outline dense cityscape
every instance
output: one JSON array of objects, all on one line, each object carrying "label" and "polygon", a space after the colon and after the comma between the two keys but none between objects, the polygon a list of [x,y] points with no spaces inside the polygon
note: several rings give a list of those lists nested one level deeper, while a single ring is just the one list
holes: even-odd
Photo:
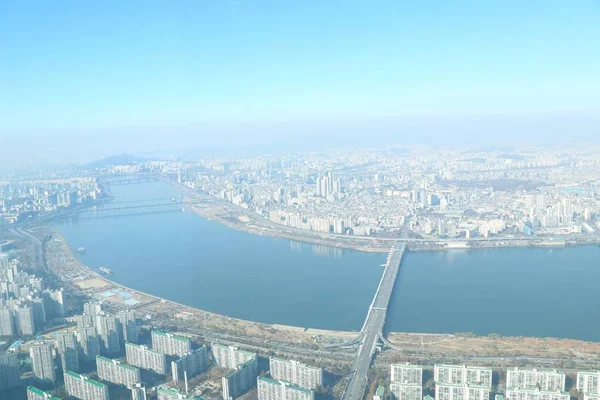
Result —
[{"label": "dense cityscape", "polygon": [[[563,246],[597,241],[597,217],[600,207],[596,185],[600,181],[599,154],[590,149],[498,150],[441,150],[421,147],[342,151],[330,153],[179,161],[108,159],[93,167],[56,171],[53,179],[16,178],[18,171],[9,172],[0,186],[0,212],[3,240],[0,250],[0,335],[3,339],[0,369],[0,398],[54,399],[67,398],[87,400],[126,399],[207,399],[312,400],[331,397],[347,399],[452,400],[568,400],[574,396],[582,400],[594,400],[600,397],[600,371],[576,369],[568,372],[519,363],[501,368],[483,362],[476,366],[450,365],[428,358],[431,364],[398,363],[385,352],[399,350],[382,332],[388,303],[405,248],[441,250],[485,246]],[[62,239],[49,227],[55,221],[105,213],[156,212],[154,207],[186,209],[237,229],[312,242],[367,249],[390,252],[382,278],[361,334],[351,341],[323,342],[312,349],[286,341],[286,346],[257,346],[252,334],[233,333],[223,325],[212,328],[186,325],[187,315],[175,321],[149,313],[144,306],[168,304],[108,281],[112,270],[91,271],[75,258],[86,249],[65,249]],[[111,186],[159,180],[182,190],[182,197],[155,204],[149,198],[140,211],[112,196]],[[387,363],[387,373],[378,360],[375,373],[368,366],[379,357]]]}]

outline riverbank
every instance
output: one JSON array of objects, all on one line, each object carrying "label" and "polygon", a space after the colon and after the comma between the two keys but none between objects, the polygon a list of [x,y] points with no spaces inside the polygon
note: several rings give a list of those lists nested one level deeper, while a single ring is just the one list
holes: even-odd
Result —
[{"label": "riverbank", "polygon": [[[217,222],[234,229],[254,234],[275,237],[313,244],[369,252],[376,252],[387,253],[397,240],[396,238],[362,237],[321,233],[288,227],[274,223],[251,211],[205,194],[200,194],[187,187],[168,181],[166,182],[184,192],[184,200],[186,204],[186,209],[200,216]],[[560,247],[578,245],[596,244],[600,243],[600,237],[590,237],[583,241],[562,241],[554,243],[551,239],[539,237],[523,238],[504,238],[500,237],[480,240],[467,239],[461,240],[446,240],[442,239],[414,241],[408,243],[408,249],[414,251],[431,251],[472,250],[490,248],[530,247]]]}]

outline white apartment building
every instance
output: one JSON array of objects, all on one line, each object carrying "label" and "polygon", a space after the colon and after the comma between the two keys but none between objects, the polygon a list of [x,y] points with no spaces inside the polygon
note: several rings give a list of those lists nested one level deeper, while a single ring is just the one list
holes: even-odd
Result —
[{"label": "white apartment building", "polygon": [[390,390],[396,400],[420,400],[423,398],[422,393],[422,386],[413,384],[396,383],[392,382],[390,385]]},{"label": "white apartment building", "polygon": [[151,335],[152,337],[152,348],[157,351],[167,355],[182,357],[191,352],[191,341],[186,338],[156,330],[153,330]]},{"label": "white apartment building", "polygon": [[600,396],[600,371],[578,371],[577,376],[577,390],[585,396]]},{"label": "white apartment building", "polygon": [[306,365],[293,360],[288,360],[272,357],[270,357],[270,373],[274,380],[285,381],[293,385],[296,385],[308,389],[314,389],[323,384],[323,368]]},{"label": "white apartment building", "polygon": [[145,346],[130,343],[126,343],[125,347],[126,351],[126,358],[127,364],[156,372],[156,373],[164,375],[167,371],[167,363],[165,354],[156,351]]},{"label": "white apartment building", "polygon": [[553,369],[541,369],[529,368],[523,369],[516,367],[507,371],[506,387],[510,387],[533,390],[538,388],[542,391],[565,391],[566,374]]},{"label": "white apartment building", "polygon": [[285,382],[281,382],[267,377],[257,377],[258,399],[261,400],[314,400],[315,396],[313,391]]},{"label": "white apartment building", "polygon": [[406,364],[391,364],[391,382],[410,385],[422,385],[422,376],[423,372],[422,367],[414,365]]},{"label": "white apartment building", "polygon": [[220,367],[230,369],[234,369],[238,366],[245,363],[250,360],[256,357],[256,353],[240,350],[233,346],[227,346],[214,343],[211,346],[213,354],[216,364]]},{"label": "white apartment building", "polygon": [[102,380],[121,385],[132,386],[141,383],[140,371],[138,368],[122,363],[119,361],[100,356],[98,356],[96,360],[98,377]]},{"label": "white apartment building", "polygon": [[468,366],[452,365],[440,365],[436,364],[434,367],[434,379],[436,383],[443,384],[481,386],[491,388],[492,384],[492,370],[488,368]]},{"label": "white apartment building", "polygon": [[538,388],[534,389],[524,389],[509,387],[507,387],[506,396],[506,400],[570,400],[570,396],[568,392],[560,391],[542,391]]},{"label": "white apartment building", "polygon": [[64,377],[65,389],[69,396],[72,396],[82,400],[109,400],[109,396],[108,387],[104,384],[96,381],[86,376],[70,371],[65,371]]},{"label": "white apartment building", "polygon": [[41,344],[36,344],[30,347],[30,356],[32,360],[32,367],[35,377],[40,380],[47,380],[54,383],[56,380],[56,375],[54,365],[53,349],[51,345],[40,343]]},{"label": "white apartment building", "polygon": [[480,386],[461,384],[444,384],[436,383],[435,388],[435,400],[490,400],[490,388],[486,386]]}]

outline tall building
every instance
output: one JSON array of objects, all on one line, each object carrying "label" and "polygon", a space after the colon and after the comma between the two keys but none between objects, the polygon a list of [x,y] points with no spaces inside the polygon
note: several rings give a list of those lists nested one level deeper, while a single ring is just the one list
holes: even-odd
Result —
[{"label": "tall building", "polygon": [[0,310],[0,336],[9,336],[11,337],[15,335],[15,331],[13,321],[13,316],[11,310],[6,307],[2,307]]},{"label": "tall building", "polygon": [[21,335],[26,336],[33,336],[35,332],[35,328],[34,313],[30,303],[26,302],[21,302],[16,304],[14,314],[17,328]]},{"label": "tall building", "polygon": [[61,400],[58,398],[53,396],[49,393],[43,391],[37,388],[32,386],[28,386],[27,389],[27,400]]},{"label": "tall building", "polygon": [[292,360],[288,360],[272,357],[270,357],[270,373],[273,378],[278,381],[285,381],[293,385],[299,386],[308,389],[314,389],[323,384],[323,369],[318,367],[310,366]]},{"label": "tall building", "polygon": [[236,370],[231,372],[222,378],[223,399],[228,400],[235,399],[248,391],[254,386],[258,373],[258,365],[256,357],[243,364],[237,366]]},{"label": "tall building", "polygon": [[240,350],[233,346],[227,346],[214,343],[211,346],[214,358],[217,365],[222,368],[233,369],[242,364],[252,359],[256,358],[256,353]]},{"label": "tall building", "polygon": [[120,325],[120,342],[123,343],[127,342],[132,343],[138,343],[138,336],[137,327],[136,314],[134,310],[125,310],[117,312],[117,317],[119,321]]},{"label": "tall building", "polygon": [[84,304],[84,314],[89,315],[91,319],[93,327],[94,326],[96,325],[97,317],[101,312],[102,311],[100,303],[96,302],[89,302]]},{"label": "tall building", "polygon": [[9,255],[6,253],[0,253],[0,270],[4,270],[9,268]]},{"label": "tall building", "polygon": [[506,387],[510,387],[533,390],[538,388],[542,391],[565,391],[566,374],[553,369],[543,369],[529,368],[523,369],[516,367],[513,369],[507,369]]},{"label": "tall building", "polygon": [[137,368],[120,362],[120,361],[98,356],[96,360],[98,377],[102,380],[116,384],[123,385],[130,387],[141,383],[140,370]]},{"label": "tall building", "polygon": [[396,399],[401,400],[422,400],[422,367],[408,364],[391,364],[391,377],[390,390]]},{"label": "tall building", "polygon": [[101,354],[109,355],[117,353],[121,351],[121,345],[119,339],[119,324],[118,319],[114,316],[103,313],[100,313],[96,319],[96,327],[98,335]]},{"label": "tall building", "polygon": [[31,295],[27,296],[28,301],[29,301],[32,307],[34,318],[34,326],[36,331],[40,331],[44,329],[44,326],[47,319],[46,315],[44,302],[44,298],[38,294],[34,294],[36,295]]},{"label": "tall building", "polygon": [[20,376],[19,365],[16,353],[0,352],[0,392],[20,385]]},{"label": "tall building", "polygon": [[65,302],[64,293],[63,289],[59,289],[52,291],[46,290],[43,294],[45,299],[44,304],[46,308],[45,310],[47,318],[59,318],[65,316]]},{"label": "tall building", "polygon": [[417,385],[422,385],[422,376],[423,372],[422,367],[414,365],[406,364],[391,364],[391,381],[399,383]]},{"label": "tall building", "polygon": [[147,396],[145,386],[144,388],[141,384],[137,384],[130,387],[131,393],[131,399],[134,400],[147,400]]},{"label": "tall building", "polygon": [[75,397],[81,400],[109,400],[109,394],[108,387],[104,384],[83,375],[78,374],[72,371],[66,370],[64,376],[65,390],[69,396]]},{"label": "tall building", "polygon": [[30,347],[30,356],[32,360],[32,367],[35,377],[40,380],[51,381],[53,384],[56,380],[56,374],[55,370],[52,345],[39,343]]},{"label": "tall building", "polygon": [[434,367],[434,379],[436,383],[443,384],[466,385],[482,386],[491,388],[492,384],[492,370],[488,368],[468,366],[450,365],[440,365],[436,364]]},{"label": "tall building", "polygon": [[206,346],[202,346],[186,355],[171,363],[171,368],[173,381],[177,383],[185,377],[186,373],[188,378],[190,378],[206,370],[208,366],[208,355]]},{"label": "tall building", "polygon": [[435,400],[490,400],[490,388],[486,386],[466,385],[468,384],[435,383]]},{"label": "tall building", "polygon": [[91,326],[93,327],[95,323],[90,315],[88,315],[84,313],[84,314],[79,315],[74,317],[75,320],[77,325],[77,328],[81,328]]},{"label": "tall building", "polygon": [[314,400],[315,396],[314,391],[284,382],[282,382],[266,377],[257,377],[258,400]]},{"label": "tall building", "polygon": [[538,388],[534,389],[524,389],[509,387],[507,387],[506,394],[506,400],[570,400],[570,396],[568,392],[556,391],[543,391]]},{"label": "tall building", "polygon": [[79,347],[79,352],[82,361],[86,362],[90,362],[96,359],[96,358],[100,353],[98,336],[96,330],[93,326],[88,326],[86,327],[80,327],[77,331],[77,336]]},{"label": "tall building", "polygon": [[167,355],[173,356],[182,357],[190,353],[192,349],[190,340],[170,333],[166,333],[158,330],[153,330],[151,334],[152,338],[152,348],[155,350]]},{"label": "tall building", "polygon": [[130,343],[126,343],[125,347],[126,351],[126,362],[130,365],[153,371],[163,375],[167,373],[167,363],[165,354],[159,352],[142,345],[138,345]]},{"label": "tall building", "polygon": [[60,364],[63,370],[70,370],[75,372],[79,370],[79,362],[78,345],[75,334],[71,332],[65,332],[57,334],[56,339],[58,356],[60,360]]},{"label": "tall building", "polygon": [[577,384],[576,382],[577,389],[580,394],[584,394],[584,397],[595,396],[600,396],[600,371],[578,371],[577,376]]}]

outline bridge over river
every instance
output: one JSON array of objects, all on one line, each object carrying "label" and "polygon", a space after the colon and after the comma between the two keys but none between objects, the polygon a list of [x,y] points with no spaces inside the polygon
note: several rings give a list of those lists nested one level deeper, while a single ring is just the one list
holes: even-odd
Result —
[{"label": "bridge over river", "polygon": [[367,375],[380,337],[384,342],[383,329],[389,304],[396,279],[403,256],[406,249],[406,243],[398,243],[391,250],[388,256],[387,263],[375,295],[370,307],[365,321],[361,331],[361,342],[354,362],[351,371],[346,388],[342,396],[342,400],[361,400],[363,396],[367,380]]}]

